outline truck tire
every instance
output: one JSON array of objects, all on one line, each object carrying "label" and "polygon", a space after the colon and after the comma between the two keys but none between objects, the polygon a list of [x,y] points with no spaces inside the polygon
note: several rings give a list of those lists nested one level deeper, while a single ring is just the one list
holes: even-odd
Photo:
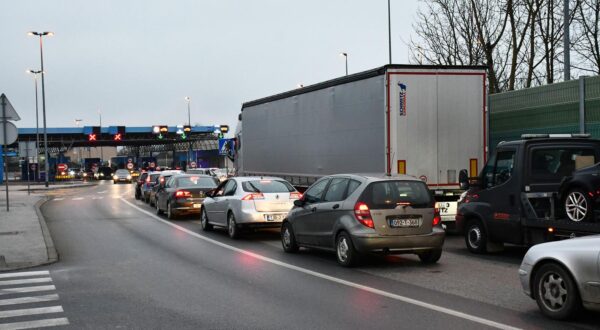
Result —
[{"label": "truck tire", "polygon": [[465,232],[465,242],[467,247],[470,252],[478,254],[483,254],[487,252],[487,243],[488,239],[486,230],[483,224],[480,220],[475,219],[468,222]]},{"label": "truck tire", "polygon": [[574,188],[569,190],[563,202],[565,212],[569,220],[576,222],[589,221],[592,219],[593,211],[593,203],[591,199],[587,193],[583,190],[579,188]]}]

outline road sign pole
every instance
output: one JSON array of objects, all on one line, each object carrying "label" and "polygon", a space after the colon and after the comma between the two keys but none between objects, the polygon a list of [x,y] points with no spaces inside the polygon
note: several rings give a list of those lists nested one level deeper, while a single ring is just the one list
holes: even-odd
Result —
[{"label": "road sign pole", "polygon": [[2,113],[3,137],[4,149],[3,147],[4,167],[5,178],[6,196],[6,211],[9,212],[9,196],[8,177],[7,154],[7,150],[8,144],[6,144],[8,139],[7,138],[7,127],[6,122],[7,124],[6,107],[6,98],[2,97],[1,99]]},{"label": "road sign pole", "polygon": [[29,156],[29,140],[27,143],[26,154],[27,165],[26,167],[27,175],[28,187],[27,185],[28,195],[30,195],[30,173]]}]

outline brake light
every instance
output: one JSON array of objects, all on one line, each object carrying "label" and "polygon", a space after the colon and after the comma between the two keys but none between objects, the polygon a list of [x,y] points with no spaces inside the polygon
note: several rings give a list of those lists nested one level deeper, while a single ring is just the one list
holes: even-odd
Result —
[{"label": "brake light", "polygon": [[302,193],[298,192],[291,192],[289,198],[292,199],[301,199],[303,197]]},{"label": "brake light", "polygon": [[372,218],[370,212],[369,208],[367,204],[363,202],[357,202],[355,205],[354,210],[355,216],[358,221],[363,225],[370,228],[374,228],[374,223]]},{"label": "brake light", "polygon": [[150,183],[151,182],[150,177],[149,175],[146,179],[146,183]]},{"label": "brake light", "polygon": [[188,191],[184,190],[177,190],[175,194],[175,197],[178,198],[187,198],[192,197],[192,193]]},{"label": "brake light", "polygon": [[245,201],[252,200],[264,199],[264,195],[261,193],[252,193],[243,197],[241,200]]},{"label": "brake light", "polygon": [[439,225],[441,222],[441,218],[439,208],[435,208],[434,211],[434,216],[433,220],[432,225],[435,226]]}]

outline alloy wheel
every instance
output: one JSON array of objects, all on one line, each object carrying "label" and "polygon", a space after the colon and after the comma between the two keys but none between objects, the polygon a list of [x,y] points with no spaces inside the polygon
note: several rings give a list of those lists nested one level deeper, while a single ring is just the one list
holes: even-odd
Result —
[{"label": "alloy wheel", "polygon": [[574,191],[569,193],[566,199],[565,204],[565,208],[568,218],[573,221],[579,222],[585,219],[588,211],[588,205],[587,200],[583,193],[579,191]]},{"label": "alloy wheel", "polygon": [[563,279],[559,274],[553,272],[549,272],[540,282],[539,293],[541,296],[541,300],[545,307],[553,311],[557,311],[563,308],[566,302],[568,296],[568,292],[565,283]]},{"label": "alloy wheel", "polygon": [[338,257],[340,261],[345,262],[348,258],[348,252],[349,248],[348,243],[346,237],[341,237],[338,242],[337,247],[337,251]]}]

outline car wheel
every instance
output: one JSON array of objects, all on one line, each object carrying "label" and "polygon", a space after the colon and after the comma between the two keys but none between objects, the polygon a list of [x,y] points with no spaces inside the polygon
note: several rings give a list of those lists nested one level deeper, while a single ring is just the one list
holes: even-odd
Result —
[{"label": "car wheel", "polygon": [[581,305],[580,297],[576,286],[570,275],[564,268],[554,263],[549,263],[540,267],[534,276],[533,292],[537,303],[542,313],[551,318],[559,320],[567,319],[579,312]]},{"label": "car wheel", "polygon": [[356,264],[358,259],[358,253],[355,249],[350,236],[345,232],[341,232],[338,236],[336,240],[336,252],[337,262],[341,265],[345,267],[350,267]]},{"label": "car wheel", "polygon": [[442,249],[433,249],[435,250],[431,250],[421,253],[419,253],[418,256],[421,261],[422,262],[426,264],[433,264],[437,262],[438,262],[441,257],[442,253]]},{"label": "car wheel", "polygon": [[487,252],[487,234],[483,225],[481,221],[477,220],[474,220],[468,223],[467,229],[465,233],[465,240],[468,250],[473,253],[482,254]]},{"label": "car wheel", "polygon": [[154,203],[156,210],[156,214],[158,215],[160,215],[164,212],[160,209],[159,205],[158,200],[157,198]]},{"label": "car wheel", "polygon": [[569,191],[566,195],[564,202],[565,212],[568,218],[572,221],[576,222],[587,221],[592,218],[593,211],[592,208],[592,203],[591,199],[587,193],[580,189],[576,188]]},{"label": "car wheel", "polygon": [[172,207],[172,203],[171,202],[167,202],[167,215],[168,219],[173,220],[177,217],[176,216],[175,212]]},{"label": "car wheel", "polygon": [[289,222],[285,222],[282,226],[281,231],[281,238],[283,250],[288,253],[294,253],[298,251],[299,250],[299,246],[297,244],[293,231],[292,226]]},{"label": "car wheel", "polygon": [[135,198],[136,200],[140,200],[141,198],[140,194],[137,192],[137,189],[135,193]]},{"label": "car wheel", "polygon": [[239,229],[237,226],[233,212],[229,212],[228,217],[228,221],[227,226],[228,234],[230,238],[235,239],[239,237]]},{"label": "car wheel", "polygon": [[209,220],[205,208],[202,208],[201,213],[201,227],[203,231],[209,231],[213,229],[212,223],[211,225],[209,222]]}]

